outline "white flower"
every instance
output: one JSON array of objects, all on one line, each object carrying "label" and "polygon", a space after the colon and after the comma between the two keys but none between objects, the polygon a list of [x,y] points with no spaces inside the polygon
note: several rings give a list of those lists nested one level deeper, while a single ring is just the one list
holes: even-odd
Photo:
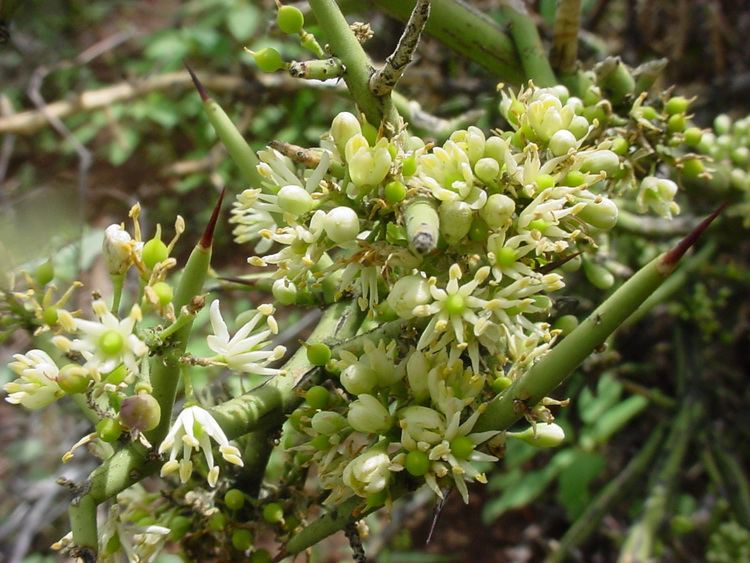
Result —
[{"label": "white flower", "polygon": [[677,186],[672,180],[648,176],[642,180],[636,199],[636,204],[639,212],[644,213],[650,209],[665,218],[671,218],[673,214],[678,214],[680,209],[674,198],[678,190]]},{"label": "white flower", "polygon": [[[202,450],[209,468],[208,483],[212,488],[216,485],[219,474],[219,467],[214,464],[211,438],[219,445],[219,450],[223,458],[228,462],[242,467],[244,465],[238,449],[230,444],[224,432],[208,411],[198,406],[191,406],[182,411],[159,448],[160,455],[170,449],[170,459],[162,466],[161,475],[163,477],[179,469],[180,480],[184,483],[189,479],[194,465],[190,459],[194,450]],[[177,457],[181,450],[183,458],[177,462]]]},{"label": "white flower", "polygon": [[74,319],[75,328],[82,334],[83,338],[73,340],[69,345],[70,350],[81,352],[86,360],[85,366],[106,374],[123,363],[131,374],[138,372],[137,360],[148,353],[148,347],[133,332],[136,323],[142,319],[141,310],[137,305],[133,305],[130,314],[124,319],[120,320],[110,312],[103,300],[95,300],[92,305],[93,311],[98,318],[98,322],[82,319]]},{"label": "white flower", "polygon": [[440,201],[451,201],[462,200],[469,204],[472,209],[478,209],[484,206],[487,196],[485,191],[474,184],[474,176],[468,154],[456,142],[449,140],[441,147],[434,148],[432,152],[419,157],[418,178],[424,186],[431,191],[433,196]]},{"label": "white flower", "polygon": [[[211,360],[218,365],[224,365],[236,371],[261,375],[276,375],[281,371],[274,368],[265,367],[270,363],[279,359],[285,354],[286,350],[284,346],[278,346],[271,350],[263,350],[270,342],[269,337],[279,331],[273,315],[273,307],[269,305],[261,305],[250,318],[231,338],[227,326],[221,315],[219,304],[219,300],[214,300],[210,308],[210,320],[214,334],[207,337],[207,342],[210,349],[219,356]],[[253,331],[262,320],[265,320],[266,328],[251,335]]]},{"label": "white flower", "polygon": [[6,401],[13,404],[20,404],[29,409],[39,409],[52,403],[64,394],[56,382],[56,378],[59,372],[58,367],[48,354],[41,350],[35,349],[23,354],[17,354],[13,356],[16,361],[9,363],[9,368],[20,377],[15,380],[5,384],[4,389],[8,394]]},{"label": "white flower", "polygon": [[392,162],[392,158],[388,146],[387,138],[381,138],[372,149],[363,135],[355,134],[346,142],[345,155],[351,180],[357,188],[373,187],[381,183],[389,172]]},{"label": "white flower", "polygon": [[133,240],[128,232],[120,224],[112,224],[105,229],[102,250],[105,261],[108,271],[111,275],[121,275],[125,273],[135,261],[137,251],[142,247],[142,243]]},{"label": "white flower", "polygon": [[[148,563],[154,561],[166,543],[170,529],[164,526],[154,525],[140,526],[133,522],[126,521],[123,516],[121,507],[116,504],[111,507],[106,521],[102,527],[100,538],[100,547],[97,560],[101,563],[115,563],[121,561],[123,552],[129,562]],[[113,537],[118,537],[122,552],[118,549],[113,553],[109,554],[107,549]]]},{"label": "white flower", "polygon": [[387,453],[377,449],[370,449],[353,459],[343,470],[343,482],[348,486],[359,496],[366,497],[384,490],[389,482],[391,474],[389,468],[391,461]]},{"label": "white flower", "polygon": [[567,105],[563,106],[559,98],[551,94],[543,94],[528,105],[525,113],[521,115],[520,122],[522,126],[527,126],[539,140],[547,142],[554,133],[569,126],[572,119],[575,114],[573,107]]},{"label": "white flower", "polygon": [[264,253],[272,246],[274,240],[260,236],[262,230],[276,229],[276,223],[271,213],[282,211],[275,203],[275,196],[265,196],[260,189],[246,189],[238,195],[234,203],[229,222],[236,225],[232,232],[236,243],[240,244],[259,239],[255,247],[255,252]]}]

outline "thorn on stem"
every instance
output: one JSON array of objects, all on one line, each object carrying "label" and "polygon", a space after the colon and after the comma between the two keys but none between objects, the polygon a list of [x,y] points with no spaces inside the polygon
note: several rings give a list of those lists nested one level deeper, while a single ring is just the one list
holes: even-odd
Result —
[{"label": "thorn on stem", "polygon": [[578,251],[574,253],[561,258],[561,259],[554,261],[543,266],[538,269],[537,272],[543,275],[553,271],[566,263],[584,253],[582,251]]},{"label": "thorn on stem", "polygon": [[212,246],[214,233],[225,194],[226,188],[224,188],[221,193],[212,213],[211,217],[206,227],[202,237],[198,245],[204,249],[210,249]]},{"label": "thorn on stem", "polygon": [[698,239],[709,226],[727,206],[728,202],[725,202],[699,224],[690,232],[672,249],[665,253],[661,261],[664,266],[670,269],[673,269],[685,253],[696,243]]},{"label": "thorn on stem", "polygon": [[184,64],[201,98],[205,102],[210,99],[204,87],[191,67],[184,60]]}]

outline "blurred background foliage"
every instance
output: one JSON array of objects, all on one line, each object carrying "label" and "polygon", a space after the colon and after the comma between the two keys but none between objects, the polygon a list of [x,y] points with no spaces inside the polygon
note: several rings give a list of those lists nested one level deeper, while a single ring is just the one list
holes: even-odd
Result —
[{"label": "blurred background foliage", "polygon": [[[299,82],[284,74],[260,75],[244,48],[276,47],[287,60],[306,58],[298,44],[288,40],[273,26],[275,7],[271,0],[106,0],[28,0],[8,23],[9,39],[0,45],[0,270],[33,265],[53,254],[61,284],[77,277],[107,283],[95,260],[103,226],[123,220],[134,201],[143,204],[146,234],[158,223],[170,226],[178,213],[188,218],[188,240],[201,228],[218,191],[225,186],[234,194],[246,187],[207,123],[182,63],[188,61],[256,149],[275,139],[305,146],[316,141],[338,111],[351,108],[338,85]],[[574,560],[609,561],[632,520],[641,514],[662,471],[656,460],[672,459],[669,439],[660,454],[647,438],[674,414],[678,387],[691,386],[705,397],[706,415],[686,431],[706,435],[710,447],[682,454],[668,510],[670,529],[661,535],[665,560],[750,561],[748,521],[741,522],[750,432],[748,364],[747,242],[725,232],[716,243],[732,249],[730,256],[701,265],[670,303],[618,338],[617,345],[587,361],[559,396],[576,398],[559,416],[569,438],[564,448],[545,454],[516,441],[507,447],[505,462],[486,488],[474,488],[468,508],[454,494],[442,508],[431,541],[424,545],[436,513],[427,496],[416,496],[397,505],[391,523],[372,519],[369,554],[383,561],[538,561],[570,528],[592,522],[591,508],[598,509],[591,538],[574,543]],[[717,113],[746,114],[750,97],[750,11],[744,1],[686,0],[645,2],[586,0],[583,5],[582,57],[589,62],[614,53],[633,65],[661,55],[670,59],[661,87],[676,83],[681,94],[698,96],[695,121],[706,127]],[[53,561],[47,547],[65,532],[66,493],[55,482],[60,455],[69,447],[68,437],[82,434],[63,404],[29,416],[2,403],[0,407],[0,545],[6,561]],[[432,114],[449,119],[478,108],[485,111],[475,124],[486,129],[498,123],[496,79],[430,38],[425,39],[400,91]],[[403,25],[380,12],[377,0],[340,2],[351,18],[369,22],[376,33],[366,47],[375,60],[383,60],[399,37]],[[216,269],[227,275],[245,273],[247,251],[231,243],[227,225],[219,233]],[[348,555],[345,541],[335,538],[314,549],[318,561],[336,561]],[[550,37],[555,1],[533,2],[543,36]],[[15,334],[1,351],[0,383],[7,381],[6,357],[29,336]],[[501,22],[498,0],[481,0],[471,4]],[[84,460],[65,469],[64,477],[77,480],[92,468]],[[60,121],[44,116],[61,104],[68,108]],[[5,126],[13,116],[29,117],[14,130]],[[254,296],[246,293],[234,303],[240,311]],[[584,302],[565,305],[575,313],[591,306]],[[288,327],[301,317],[286,317]],[[696,359],[695,349],[709,350]]]}]

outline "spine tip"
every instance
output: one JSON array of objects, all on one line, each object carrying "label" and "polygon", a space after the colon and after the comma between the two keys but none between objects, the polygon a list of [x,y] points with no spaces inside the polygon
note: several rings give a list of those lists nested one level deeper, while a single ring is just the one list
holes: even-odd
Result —
[{"label": "spine tip", "polygon": [[664,254],[661,261],[664,266],[670,269],[674,268],[679,261],[684,255],[697,241],[703,233],[728,205],[728,202],[725,202],[712,213],[702,221],[689,233],[673,248]]},{"label": "spine tip", "polygon": [[560,267],[571,260],[583,254],[583,251],[577,251],[569,255],[563,257],[553,262],[547,264],[537,269],[537,272],[543,275],[547,274],[551,272]]},{"label": "spine tip", "polygon": [[202,100],[202,101],[206,102],[210,99],[204,87],[191,67],[185,61],[184,64]]},{"label": "spine tip", "polygon": [[212,247],[215,228],[218,221],[226,189],[227,188],[222,189],[222,190],[218,200],[214,208],[211,216],[199,243],[199,246],[204,249],[209,249]]}]

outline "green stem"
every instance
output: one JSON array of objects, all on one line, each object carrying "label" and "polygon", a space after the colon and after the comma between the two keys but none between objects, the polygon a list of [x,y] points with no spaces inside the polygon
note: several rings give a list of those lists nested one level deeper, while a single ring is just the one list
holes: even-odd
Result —
[{"label": "green stem", "polygon": [[[319,518],[291,538],[285,547],[285,553],[290,555],[297,554],[343,528],[353,520],[353,511],[364,503],[364,499],[357,497],[353,497],[332,509],[332,510]],[[360,518],[367,514],[364,513],[358,516]]]},{"label": "green stem", "polygon": [[325,80],[343,76],[346,68],[338,58],[328,58],[323,60],[299,61],[292,61],[287,69],[290,75],[295,78]]},{"label": "green stem", "polygon": [[[467,3],[459,0],[432,0],[430,16],[425,27],[425,32],[468,59],[477,63],[500,80],[517,85],[524,81],[524,75],[513,42],[496,22]],[[372,4],[394,17],[404,22],[408,20],[417,0],[370,0]]]},{"label": "green stem", "polygon": [[513,2],[506,5],[502,8],[503,15],[509,22],[511,35],[514,42],[526,77],[532,80],[537,87],[551,87],[558,83],[543,47],[536,25],[527,13],[523,4],[513,0]]},{"label": "green stem", "polygon": [[76,546],[80,549],[85,549],[90,550],[96,553],[98,546],[97,521],[96,522],[97,503],[90,495],[86,494],[73,500],[70,506],[69,513],[71,528]]},{"label": "green stem", "polygon": [[365,114],[368,122],[377,127],[384,118],[393,123],[396,116],[388,98],[379,98],[370,91],[369,82],[373,70],[368,57],[334,0],[310,0],[310,6],[321,28],[326,35],[333,55],[337,57],[345,65],[344,79],[351,94],[360,110]]},{"label": "green stem", "polygon": [[118,316],[121,299],[124,283],[124,277],[123,273],[118,275],[112,275],[111,277],[113,285],[113,300],[111,308],[111,312],[116,316]]},{"label": "green stem", "polygon": [[193,321],[195,317],[195,314],[188,312],[182,312],[173,323],[157,334],[159,338],[163,343],[171,336]]},{"label": "green stem", "polygon": [[553,68],[557,70],[563,75],[569,76],[575,73],[577,60],[578,42],[578,35],[580,19],[581,0],[559,0],[555,17],[553,45],[550,54],[550,61]]},{"label": "green stem", "polygon": [[436,248],[438,242],[440,222],[436,204],[434,199],[430,198],[418,197],[413,200],[406,205],[404,211],[404,220],[408,239],[410,247],[420,254],[427,254]]},{"label": "green stem", "polygon": [[725,491],[731,491],[729,502],[737,522],[746,528],[750,529],[750,484],[741,464],[736,457],[716,441],[712,441],[712,450],[717,468],[721,476],[721,480],[725,485]]},{"label": "green stem", "polygon": [[633,482],[649,468],[662,440],[664,433],[664,426],[662,425],[650,435],[644,446],[630,461],[624,469],[599,492],[572,526],[568,530],[560,541],[555,551],[547,556],[545,563],[558,563],[564,561],[571,550],[585,541],[593,533],[614,504],[624,497]]}]

